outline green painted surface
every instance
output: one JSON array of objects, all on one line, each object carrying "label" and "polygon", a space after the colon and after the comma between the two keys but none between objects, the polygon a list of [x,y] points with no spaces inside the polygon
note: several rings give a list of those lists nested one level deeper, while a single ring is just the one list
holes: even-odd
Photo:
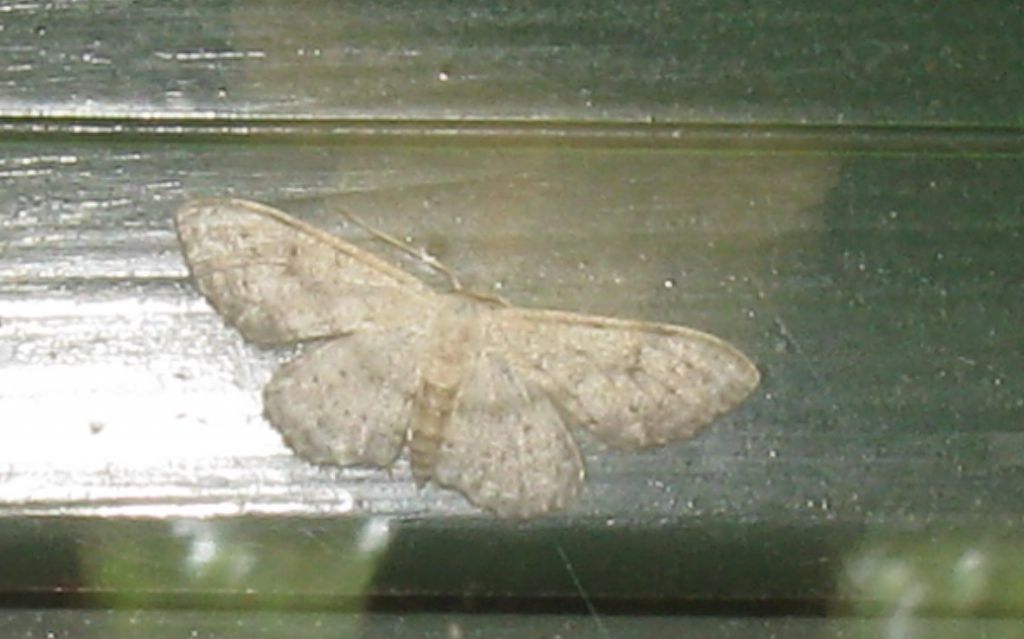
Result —
[{"label": "green painted surface", "polygon": [[[7,12],[0,36],[0,349],[0,592],[18,607],[41,600],[121,607],[362,608],[366,605],[496,611],[520,604],[538,612],[642,611],[682,620],[686,611],[866,614],[890,621],[902,614],[1019,618],[1024,600],[1018,541],[1024,508],[1024,238],[1022,17],[1013,3],[878,8],[777,2],[762,5],[700,4],[661,7],[448,5],[192,4],[187,12],[157,4],[67,5]],[[353,208],[372,225],[427,248],[472,284],[521,304],[684,323],[722,335],[746,351],[764,372],[764,385],[747,404],[691,441],[641,455],[611,454],[585,441],[589,483],[581,502],[566,514],[524,525],[491,520],[441,491],[417,491],[406,473],[342,472],[306,466],[289,455],[260,416],[258,389],[283,353],[248,348],[196,299],[177,252],[170,215],[185,197],[232,194],[266,202],[349,235],[330,206]]]}]

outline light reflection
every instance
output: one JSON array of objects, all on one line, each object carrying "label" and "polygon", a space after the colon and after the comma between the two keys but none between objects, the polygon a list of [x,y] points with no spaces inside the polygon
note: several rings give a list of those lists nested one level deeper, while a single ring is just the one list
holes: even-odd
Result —
[{"label": "light reflection", "polygon": [[364,524],[358,536],[356,546],[361,553],[377,553],[386,549],[391,540],[391,525],[390,518],[386,517],[371,517]]},{"label": "light reflection", "polygon": [[1024,562],[1021,544],[1013,540],[999,540],[990,536],[962,533],[943,536],[910,536],[895,538],[888,536],[864,543],[849,554],[839,584],[840,599],[854,606],[854,611],[877,619],[885,637],[915,636],[921,621],[937,615],[975,616],[1018,615],[1024,610]]},{"label": "light reflection", "polygon": [[[139,465],[157,460],[213,458],[227,456],[239,457],[277,454],[283,450],[279,435],[262,421],[259,394],[238,393],[238,387],[224,382],[220,389],[204,384],[201,392],[191,392],[182,381],[169,388],[167,378],[145,368],[111,364],[97,364],[30,366],[0,371],[0,385],[5,388],[3,429],[5,441],[4,460],[15,465],[41,461],[68,469],[76,467],[91,468],[111,462]],[[119,398],[117,402],[110,401],[115,393]],[[90,380],[84,389],[81,380]],[[98,433],[95,424],[103,424]]]},{"label": "light reflection", "polygon": [[237,595],[274,601],[276,606],[302,605],[310,597],[338,597],[340,601],[361,600],[391,542],[391,527],[386,518],[334,519],[319,524],[303,518],[262,518],[250,519],[221,518],[207,520],[173,519],[162,525],[107,530],[83,542],[84,582],[99,591],[115,593],[114,606],[155,601],[180,593],[203,592],[225,597],[228,603]]},{"label": "light reflection", "polygon": [[[133,317],[138,324],[151,320],[153,314],[171,317],[180,314],[209,308],[200,298],[176,299],[171,300],[163,299],[141,300],[130,298],[86,301],[70,298],[34,299],[29,302],[17,298],[9,299],[0,298],[0,315],[10,320],[19,319],[35,319],[48,320],[67,318],[87,322],[95,318],[118,318],[121,322]],[[183,264],[179,264],[174,272],[183,276],[187,274],[187,269]]]},{"label": "light reflection", "polygon": [[189,578],[196,582],[208,581],[212,578],[234,584],[243,584],[257,562],[249,545],[229,542],[223,543],[221,532],[221,526],[215,522],[180,520],[172,523],[172,534],[186,542],[182,566],[189,574]]}]

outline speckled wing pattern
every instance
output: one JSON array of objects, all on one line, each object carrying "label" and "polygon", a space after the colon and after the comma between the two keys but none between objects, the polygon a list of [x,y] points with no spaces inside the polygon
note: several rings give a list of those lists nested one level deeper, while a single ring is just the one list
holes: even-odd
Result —
[{"label": "speckled wing pattern", "polygon": [[362,331],[317,346],[282,366],[263,390],[266,415],[295,452],[308,461],[331,464],[388,466],[396,460],[405,445],[419,379],[415,365],[422,357],[422,331],[419,325],[380,331]]},{"label": "speckled wing pattern", "polygon": [[385,466],[393,462],[406,442],[410,408],[418,381],[414,370],[426,319],[437,305],[438,296],[414,277],[363,250],[270,207],[238,199],[208,199],[189,202],[176,214],[177,231],[189,268],[200,291],[229,324],[236,326],[246,339],[262,345],[337,338],[315,346],[279,369],[263,392],[267,416],[298,455],[312,462]]},{"label": "speckled wing pattern", "polygon": [[412,439],[414,475],[462,492],[472,503],[505,517],[524,518],[564,508],[574,500],[583,482],[583,462],[568,426],[583,426],[612,447],[638,449],[688,437],[744,399],[759,383],[758,371],[740,351],[714,336],[683,327],[550,311],[498,307],[459,295],[434,293],[417,279],[373,255],[267,206],[241,200],[213,199],[189,203],[177,213],[178,235],[197,286],[214,307],[249,340],[264,344],[317,341],[277,372],[264,391],[265,412],[297,454],[313,462],[388,466]]},{"label": "speckled wing pattern", "polygon": [[477,354],[467,371],[439,449],[433,476],[438,484],[458,489],[473,503],[504,517],[524,518],[562,509],[573,501],[583,481],[583,464],[577,448],[556,407],[544,393],[512,367],[502,353],[484,351]]},{"label": "speckled wing pattern", "polygon": [[216,198],[191,201],[178,211],[176,222],[179,239],[196,286],[224,319],[239,330],[247,340],[261,344],[287,343],[333,336],[367,328],[404,325],[420,321],[435,304],[437,295],[418,279],[371,254],[273,208],[245,200]]},{"label": "speckled wing pattern", "polygon": [[554,311],[511,308],[493,311],[490,320],[488,348],[504,353],[511,365],[562,408],[572,423],[588,428],[606,444],[623,449],[640,449],[686,438],[741,402],[759,384],[759,373],[752,363],[734,347],[715,336],[684,327]]}]

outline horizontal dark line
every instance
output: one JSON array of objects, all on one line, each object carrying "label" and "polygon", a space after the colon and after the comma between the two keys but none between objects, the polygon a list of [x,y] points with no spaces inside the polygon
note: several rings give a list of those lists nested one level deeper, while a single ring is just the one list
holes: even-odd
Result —
[{"label": "horizontal dark line", "polygon": [[596,598],[585,600],[581,597],[474,597],[470,598],[444,597],[374,597],[367,601],[367,610],[372,612],[393,613],[433,612],[487,614],[554,614],[620,616],[751,616],[762,617],[807,616],[818,617],[828,615],[828,606],[823,600],[717,600],[668,598],[664,599]]},{"label": "horizontal dark line", "polygon": [[[891,616],[893,607],[876,603],[832,600],[827,598],[809,599],[609,599],[603,598],[587,600],[572,597],[390,596],[379,595],[362,597],[348,595],[231,593],[217,592],[162,593],[121,591],[117,592],[83,592],[70,589],[58,592],[0,592],[0,608],[8,611],[49,609],[96,610],[230,611],[280,611],[315,613],[365,614],[524,615],[595,616],[609,618],[653,617],[808,618],[874,618]],[[1017,606],[980,606],[967,611],[951,606],[922,606],[913,610],[917,618],[953,619],[966,617],[996,619],[1019,619],[1022,613]]]},{"label": "horizontal dark line", "polygon": [[440,139],[460,144],[544,145],[693,149],[739,151],[763,151],[974,155],[979,154],[1024,155],[1024,129],[1013,127],[874,125],[720,124],[690,124],[619,122],[440,120],[388,120],[257,118],[182,118],[174,117],[134,118],[14,117],[0,117],[0,139],[36,139],[50,136],[135,138],[175,138],[183,140],[232,141],[240,138],[274,142],[363,143],[436,144]]},{"label": "horizontal dark line", "polygon": [[829,608],[824,601],[803,600],[723,601],[670,599],[635,600],[631,599],[598,599],[587,601],[576,597],[384,596],[353,597],[312,594],[269,594],[212,592],[172,593],[137,592],[87,592],[67,590],[59,592],[26,592],[0,593],[0,606],[4,609],[116,609],[120,608],[166,610],[279,610],[313,612],[335,612],[387,614],[469,614],[575,615],[628,616],[670,616],[821,617],[829,615]]}]

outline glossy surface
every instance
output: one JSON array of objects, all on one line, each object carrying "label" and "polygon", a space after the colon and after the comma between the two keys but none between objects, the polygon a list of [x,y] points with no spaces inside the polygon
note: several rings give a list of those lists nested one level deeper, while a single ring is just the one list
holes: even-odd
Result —
[{"label": "glossy surface", "polygon": [[[1010,4],[965,7],[962,14],[924,6],[901,13],[775,3],[757,9],[692,4],[674,19],[631,10],[526,7],[516,14],[444,9],[365,8],[348,15],[271,3],[229,9],[214,3],[172,10],[161,4],[57,5],[6,12],[0,54],[0,429],[0,529],[4,594],[98,593],[129,606],[140,597],[230,601],[251,591],[280,593],[296,605],[413,595],[430,599],[589,597],[610,608],[638,598],[677,612],[700,602],[765,601],[785,609],[918,614],[1020,616],[1023,571],[1015,560],[1024,506],[1024,381],[1023,186],[1019,104],[1024,67]],[[636,458],[583,443],[591,479],[576,511],[526,529],[481,518],[441,491],[417,492],[405,473],[324,470],[295,460],[261,416],[258,392],[285,353],[246,346],[193,291],[175,242],[171,214],[186,198],[237,195],[273,204],[361,243],[368,238],[332,213],[332,203],[354,210],[371,225],[431,251],[479,290],[496,292],[518,304],[685,324],[723,336],[760,364],[763,386],[745,406],[691,441]]]}]

